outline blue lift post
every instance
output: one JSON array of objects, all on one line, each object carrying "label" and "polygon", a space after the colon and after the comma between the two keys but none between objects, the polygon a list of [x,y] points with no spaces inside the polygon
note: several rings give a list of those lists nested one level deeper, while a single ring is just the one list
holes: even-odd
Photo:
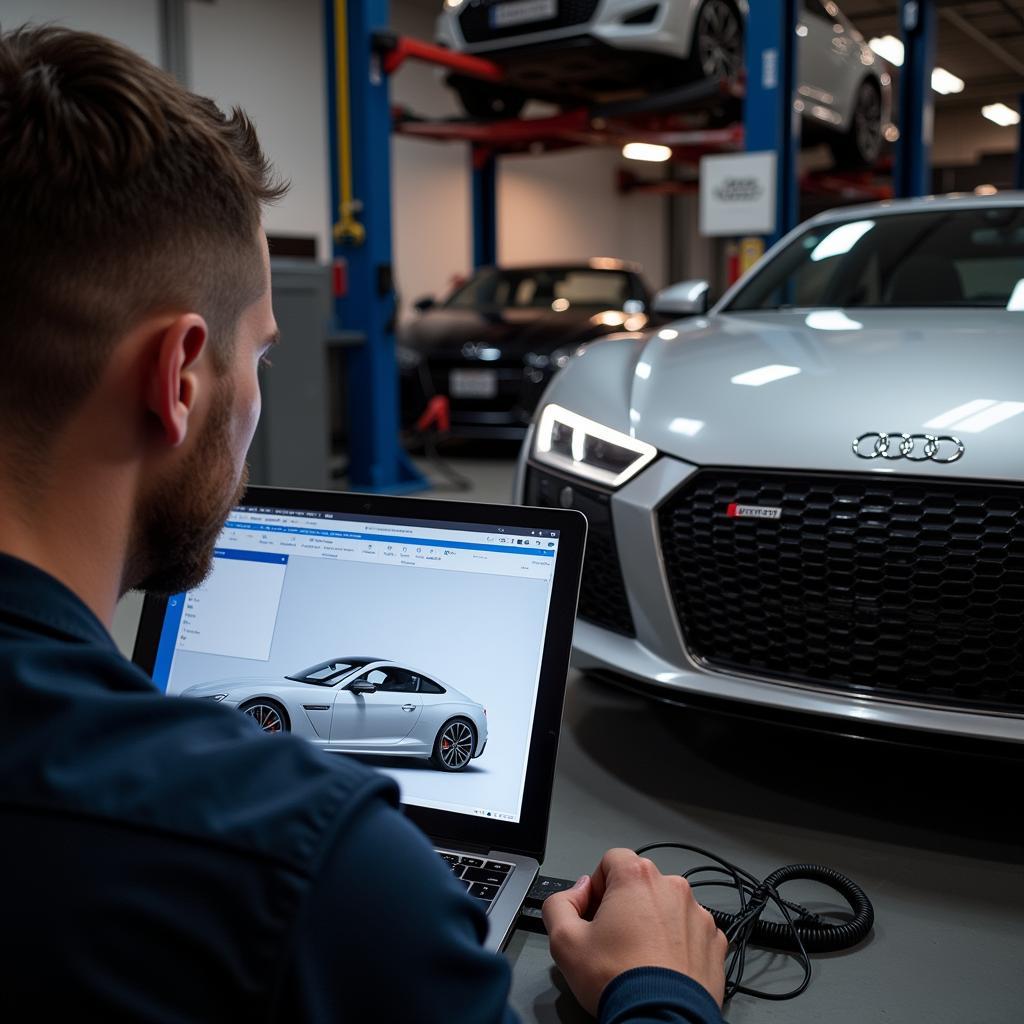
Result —
[{"label": "blue lift post", "polygon": [[495,265],[497,261],[497,159],[493,152],[484,147],[473,145],[471,149],[473,257],[474,268]]},{"label": "blue lift post", "polygon": [[747,79],[744,106],[745,149],[750,152],[774,151],[776,155],[776,226],[769,245],[799,223],[798,161],[800,138],[800,118],[795,106],[797,83],[797,29],[799,0],[758,0],[750,4],[747,21],[746,56]]},{"label": "blue lift post", "polygon": [[388,80],[372,47],[373,32],[388,28],[388,0],[324,0],[334,257],[347,261],[347,294],[335,299],[336,326],[365,335],[365,343],[350,350],[347,359],[349,427],[349,487],[353,490],[387,493],[406,493],[427,488],[427,482],[414,466],[400,443],[398,383],[394,330],[397,307],[392,268],[391,179],[390,153],[391,121]]},{"label": "blue lift post", "polygon": [[936,15],[934,0],[901,0],[901,28],[904,47],[904,60],[899,81],[899,140],[895,165],[894,192],[897,197],[906,198],[926,195],[932,192],[931,150],[934,120],[934,103],[931,81],[935,55]]}]

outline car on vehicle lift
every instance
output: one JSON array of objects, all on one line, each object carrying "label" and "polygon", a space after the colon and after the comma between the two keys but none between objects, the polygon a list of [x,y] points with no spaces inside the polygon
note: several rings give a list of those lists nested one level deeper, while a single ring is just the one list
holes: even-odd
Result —
[{"label": "car on vehicle lift", "polygon": [[[528,99],[543,99],[563,105],[607,101],[661,92],[688,80],[737,78],[743,69],[747,0],[446,0],[435,31],[439,43],[455,51],[486,58],[501,65],[507,77],[499,85],[455,73],[448,78],[469,115],[477,118],[516,117]],[[802,112],[808,141],[827,140],[841,164],[871,165],[878,159],[890,121],[891,81],[888,71],[833,0],[801,0],[797,106]]]},{"label": "car on vehicle lift", "polygon": [[589,533],[574,645],[576,666],[676,701],[770,718],[785,717],[857,734],[898,730],[922,738],[1024,742],[1024,266],[1024,194],[909,200],[829,211],[791,232],[708,311],[704,282],[684,283],[659,294],[654,308],[689,315],[660,329],[589,344],[553,379],[523,450],[516,493],[523,504],[575,507],[589,516]]},{"label": "car on vehicle lift", "polygon": [[546,384],[580,345],[616,331],[640,329],[647,324],[650,294],[638,266],[613,259],[595,259],[579,264],[480,268],[439,304],[429,297],[416,303],[419,315],[400,330],[398,346],[403,424],[411,427],[435,395],[448,399],[452,434],[463,438],[522,440]]}]

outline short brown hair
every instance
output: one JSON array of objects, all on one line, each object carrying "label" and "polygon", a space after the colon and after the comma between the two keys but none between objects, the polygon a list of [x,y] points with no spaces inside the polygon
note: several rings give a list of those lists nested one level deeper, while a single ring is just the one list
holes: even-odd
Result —
[{"label": "short brown hair", "polygon": [[247,116],[237,107],[226,117],[212,101],[195,95],[126,47],[101,36],[54,27],[24,27],[0,36],[0,428],[6,442],[46,441],[96,385],[118,338],[140,317],[165,309],[193,309],[207,318],[214,361],[223,368],[240,314],[263,290],[263,274],[258,235],[262,204],[280,197],[288,186],[275,179]]}]

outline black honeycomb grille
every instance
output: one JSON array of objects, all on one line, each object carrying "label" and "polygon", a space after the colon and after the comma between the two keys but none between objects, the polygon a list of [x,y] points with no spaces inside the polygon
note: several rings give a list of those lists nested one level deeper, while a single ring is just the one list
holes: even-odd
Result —
[{"label": "black honeycomb grille", "polygon": [[569,505],[584,513],[588,521],[588,530],[578,609],[579,618],[624,636],[635,637],[636,633],[623,579],[613,533],[609,495],[600,491],[581,487],[574,481],[530,467],[526,475],[525,504],[546,507],[558,507],[565,504],[562,500],[567,488],[572,493]]},{"label": "black honeycomb grille", "polygon": [[504,27],[493,27],[491,10],[509,0],[472,0],[459,15],[460,28],[467,42],[471,44],[485,42],[585,24],[594,16],[598,0],[557,0],[555,17]]},{"label": "black honeycomb grille", "polygon": [[[1024,488],[883,478],[701,471],[663,504],[658,516],[667,576],[683,633],[691,652],[713,666],[828,687],[977,709],[1024,710]],[[782,508],[778,520],[729,517],[730,503]]]}]

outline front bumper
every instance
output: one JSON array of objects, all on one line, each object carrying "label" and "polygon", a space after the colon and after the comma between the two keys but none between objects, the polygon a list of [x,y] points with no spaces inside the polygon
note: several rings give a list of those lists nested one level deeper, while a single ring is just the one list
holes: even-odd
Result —
[{"label": "front bumper", "polygon": [[[628,608],[628,626],[620,613],[612,621],[619,628],[603,628],[581,615],[575,628],[573,665],[585,671],[605,671],[632,678],[684,703],[689,696],[741,703],[756,712],[757,707],[804,716],[817,716],[825,729],[829,718],[844,720],[852,731],[885,729],[936,734],[1024,745],[1024,715],[949,708],[936,705],[828,689],[820,686],[718,670],[700,662],[687,649],[672,600],[662,554],[657,508],[696,471],[697,467],[663,455],[646,470],[609,497],[610,525],[615,548],[623,554],[618,564]],[[516,489],[520,501],[527,499],[529,462],[522,462]],[[572,490],[574,483],[566,477],[564,484]],[[542,474],[551,475],[547,468],[536,467]],[[558,503],[567,501],[562,488]]]}]

